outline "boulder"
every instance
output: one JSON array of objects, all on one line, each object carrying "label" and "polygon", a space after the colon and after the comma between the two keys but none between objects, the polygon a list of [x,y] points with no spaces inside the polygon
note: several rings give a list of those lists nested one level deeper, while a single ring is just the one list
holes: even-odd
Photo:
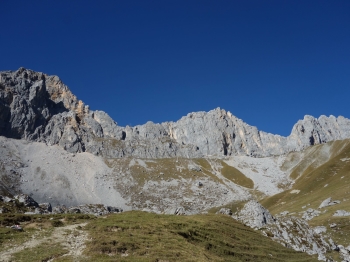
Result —
[{"label": "boulder", "polygon": [[177,207],[174,212],[174,215],[186,215],[186,211],[185,211],[184,207]]},{"label": "boulder", "polygon": [[123,209],[119,207],[107,206],[107,210],[112,213],[118,213],[123,212]]},{"label": "boulder", "polygon": [[319,209],[322,208],[329,206],[336,205],[334,204],[338,204],[341,202],[338,200],[334,200],[333,202],[331,197],[330,197],[326,199],[320,204]]},{"label": "boulder", "polygon": [[325,233],[327,230],[328,229],[324,226],[318,226],[314,228],[313,227],[313,231],[317,234]]},{"label": "boulder", "polygon": [[63,206],[56,206],[52,209],[52,213],[57,214],[62,214],[67,212],[67,210],[66,206],[62,205]]},{"label": "boulder", "polygon": [[227,208],[221,208],[220,210],[215,213],[218,214],[222,214],[232,216],[233,213],[231,209]]},{"label": "boulder", "polygon": [[7,203],[15,201],[13,200],[15,199],[6,196],[3,196],[3,202]]},{"label": "boulder", "polygon": [[189,170],[192,171],[200,172],[201,170],[201,168],[200,167],[195,165],[189,164],[188,167]]},{"label": "boulder", "polygon": [[333,215],[333,216],[338,217],[350,216],[350,212],[348,212],[344,210],[337,210]]},{"label": "boulder", "polygon": [[308,209],[304,212],[303,211],[303,215],[302,218],[308,221],[309,220],[313,219],[314,217],[319,216],[319,215],[321,212],[317,210],[310,208]]},{"label": "boulder", "polygon": [[69,207],[67,211],[68,211],[68,213],[74,214],[81,213],[81,210],[77,207]]},{"label": "boulder", "polygon": [[268,224],[271,224],[275,222],[275,218],[271,215],[269,211],[262,206],[261,204],[254,200],[249,200],[239,212],[232,216],[237,220],[240,221],[244,224],[250,227],[255,229],[259,229],[262,228]]},{"label": "boulder", "polygon": [[50,212],[51,214],[52,210],[52,207],[50,203],[40,203],[39,206],[43,211],[45,213]]},{"label": "boulder", "polygon": [[25,207],[39,207],[39,205],[34,199],[29,196],[25,194],[22,194],[14,196],[14,200],[18,200],[19,203],[23,203]]}]

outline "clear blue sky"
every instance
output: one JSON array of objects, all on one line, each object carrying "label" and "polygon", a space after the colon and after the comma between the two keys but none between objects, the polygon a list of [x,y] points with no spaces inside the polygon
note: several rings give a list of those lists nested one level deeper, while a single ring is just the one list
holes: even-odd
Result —
[{"label": "clear blue sky", "polygon": [[70,88],[76,96],[95,110],[104,110],[121,126],[152,122],[174,121],[193,111],[207,111],[219,107],[229,111],[249,124],[268,132],[289,135],[293,124],[307,113],[317,117],[321,114],[350,117],[350,1],[295,0],[291,1],[251,1],[247,0],[237,1],[193,1],[189,0],[131,1],[34,0],[30,1],[0,0],[0,22],[1,26],[0,41],[0,70],[14,70],[23,67],[59,76]]}]

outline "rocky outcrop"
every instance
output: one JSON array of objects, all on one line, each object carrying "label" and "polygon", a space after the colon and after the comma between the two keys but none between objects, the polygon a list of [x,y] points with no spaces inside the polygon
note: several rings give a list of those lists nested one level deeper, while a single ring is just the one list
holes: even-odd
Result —
[{"label": "rocky outcrop", "polygon": [[304,212],[302,212],[303,214],[302,218],[306,220],[307,221],[313,219],[315,217],[319,216],[321,212],[317,210],[310,208],[308,209]]},{"label": "rocky outcrop", "polygon": [[319,209],[322,208],[338,204],[341,202],[338,200],[332,200],[332,198],[330,197],[326,199],[320,204]]},{"label": "rocky outcrop", "polygon": [[119,207],[107,206],[100,204],[87,204],[76,206],[67,207],[64,205],[59,205],[52,208],[51,203],[42,203],[38,204],[34,199],[29,196],[25,194],[20,194],[13,197],[1,196],[0,194],[0,213],[22,213],[30,215],[37,214],[52,214],[75,213],[88,214],[98,216],[105,215],[111,213],[118,213],[123,212],[123,209]]},{"label": "rocky outcrop", "polygon": [[271,215],[269,211],[262,206],[261,204],[254,200],[249,200],[240,211],[233,215],[233,218],[252,228],[256,229],[260,229],[266,226],[266,225],[275,223],[275,218]]},{"label": "rocky outcrop", "polygon": [[317,119],[311,116],[306,116],[294,126],[290,136],[286,137],[271,134],[260,131],[255,127],[247,124],[230,113],[219,108],[206,112],[191,113],[176,122],[167,122],[160,124],[149,122],[143,125],[121,127],[103,111],[91,111],[88,106],[74,96],[66,85],[56,76],[51,76],[22,68],[16,71],[8,71],[0,72],[0,135],[8,137],[33,141],[44,142],[50,145],[59,145],[69,152],[87,152],[108,157],[120,157],[131,156],[145,158],[162,158],[178,156],[187,157],[246,155],[258,157],[284,154],[293,151],[299,151],[311,145],[319,144],[338,139],[350,138],[350,120],[343,117],[323,116]]},{"label": "rocky outcrop", "polygon": [[215,213],[218,214],[222,214],[232,216],[233,213],[231,209],[227,208],[221,208],[220,210]]},{"label": "rocky outcrop", "polygon": [[[340,255],[345,259],[347,255],[346,253],[347,249],[340,245],[335,244],[326,234],[327,229],[323,226],[313,227],[315,228],[310,227],[306,219],[290,216],[288,211],[284,211],[279,216],[273,217],[268,210],[263,207],[257,201],[251,200],[244,205],[242,209],[238,211],[231,217],[254,229],[258,229],[266,236],[286,247],[291,248],[297,251],[308,253],[310,255],[317,255],[319,260],[324,261],[332,261],[327,258],[327,253],[333,250],[343,250]],[[230,215],[226,208],[222,208],[218,213]],[[316,210],[308,210],[308,212],[314,211]]]},{"label": "rocky outcrop", "polygon": [[305,220],[292,216],[285,216],[277,218],[275,223],[267,226],[264,231],[266,235],[272,237],[272,239],[278,242],[287,247],[294,249],[294,250],[308,253],[310,255],[318,254],[318,259],[323,261],[327,261],[326,253],[332,249],[332,245],[329,243],[333,243],[332,239],[327,240],[322,234],[323,231],[318,228],[315,229],[311,228]]},{"label": "rocky outcrop", "polygon": [[338,210],[332,215],[338,217],[350,216],[350,212],[348,212],[344,210]]}]

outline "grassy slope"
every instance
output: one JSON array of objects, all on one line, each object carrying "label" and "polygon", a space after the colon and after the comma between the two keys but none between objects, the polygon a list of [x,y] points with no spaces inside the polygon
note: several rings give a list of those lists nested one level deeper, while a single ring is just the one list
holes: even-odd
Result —
[{"label": "grassy slope", "polygon": [[[350,157],[350,145],[349,140],[331,142],[326,146],[330,146],[329,154],[332,156],[327,162],[320,166],[316,167],[312,164],[317,160],[317,150],[314,151],[314,155],[309,157],[312,161],[309,162],[309,166],[306,165],[305,161],[296,167],[292,175],[299,177],[291,189],[281,193],[265,199],[261,201],[262,205],[269,209],[273,214],[277,214],[283,211],[295,212],[297,215],[309,208],[317,209],[323,200],[331,196],[333,200],[341,200],[340,204],[320,209],[323,213],[309,221],[311,226],[323,225],[328,227],[328,231],[334,240],[345,244],[349,244],[350,238],[347,232],[350,232],[350,224],[349,217],[343,217],[337,218],[332,216],[336,210],[345,210],[350,212],[350,161],[343,160]],[[336,229],[330,229],[328,225],[335,222],[339,225]],[[299,194],[291,193],[292,190],[300,190]],[[305,170],[300,172],[301,168]]]},{"label": "grassy slope", "polygon": [[288,249],[264,237],[258,232],[246,227],[227,216],[221,215],[204,215],[186,216],[160,215],[136,211],[132,211],[92,221],[87,227],[92,239],[87,245],[85,254],[95,261],[221,261],[317,261],[314,257]]},{"label": "grassy slope", "polygon": [[[315,257],[311,257],[304,253],[296,252],[266,238],[257,232],[224,215],[201,215],[189,216],[159,215],[151,213],[136,211],[132,211],[119,214],[113,214],[106,217],[95,218],[87,215],[62,215],[30,216],[30,221],[19,214],[16,221],[21,223],[24,228],[24,232],[17,232],[3,226],[0,227],[0,252],[15,246],[21,246],[34,237],[38,239],[51,236],[53,231],[54,221],[62,220],[64,225],[87,222],[87,226],[83,229],[88,235],[85,252],[78,261],[210,261],[317,261]],[[61,257],[68,252],[60,243],[52,243],[43,244],[31,248],[27,248],[12,255],[15,261],[46,261],[50,258],[54,258],[54,261],[74,261],[69,257]],[[9,214],[1,214],[0,217],[4,224],[7,217],[13,217]]]},{"label": "grassy slope", "polygon": [[234,167],[228,165],[224,162],[222,161],[221,163],[223,167],[221,170],[222,175],[228,179],[232,181],[236,184],[247,188],[252,189],[254,188],[254,183],[251,179],[247,177],[237,169]]},{"label": "grassy slope", "polygon": [[[141,187],[147,180],[157,181],[161,180],[185,178],[186,179],[190,179],[194,177],[194,175],[198,177],[207,177],[216,182],[223,183],[221,179],[216,176],[214,171],[206,159],[202,158],[197,159],[173,158],[166,158],[162,159],[151,159],[153,160],[143,159],[143,160],[147,165],[147,169],[137,164],[133,165],[130,169],[131,175]],[[211,160],[217,162],[217,165],[222,167],[221,170],[222,175],[236,184],[250,189],[254,187],[254,182],[234,167],[228,165],[224,162],[219,160]],[[118,168],[121,170],[125,170],[129,167],[129,163],[133,158],[126,158],[124,159],[106,159],[106,162],[109,167]],[[187,168],[192,162],[201,167],[201,171],[195,172]],[[181,172],[177,167],[181,166]]]}]

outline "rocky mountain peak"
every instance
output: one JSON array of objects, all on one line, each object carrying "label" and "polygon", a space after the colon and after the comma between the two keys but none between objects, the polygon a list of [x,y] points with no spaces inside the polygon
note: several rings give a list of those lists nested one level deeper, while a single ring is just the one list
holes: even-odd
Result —
[{"label": "rocky mountain peak", "polygon": [[350,120],[343,117],[322,116],[317,119],[308,115],[294,125],[290,136],[285,137],[264,132],[236,117],[230,112],[218,107],[208,112],[198,112],[190,113],[175,122],[167,122],[159,124],[151,122],[133,127],[121,127],[106,113],[102,111],[93,111],[73,94],[67,86],[56,76],[52,76],[19,67],[18,71],[8,71],[0,72],[0,135],[20,139],[26,139],[32,141],[44,142],[50,145],[58,144],[69,152],[81,152],[86,151],[98,155],[113,157],[132,156],[146,158],[157,158],[178,156],[187,157],[246,155],[258,157],[284,154],[293,151],[299,151],[309,146],[339,139],[350,138]]}]

